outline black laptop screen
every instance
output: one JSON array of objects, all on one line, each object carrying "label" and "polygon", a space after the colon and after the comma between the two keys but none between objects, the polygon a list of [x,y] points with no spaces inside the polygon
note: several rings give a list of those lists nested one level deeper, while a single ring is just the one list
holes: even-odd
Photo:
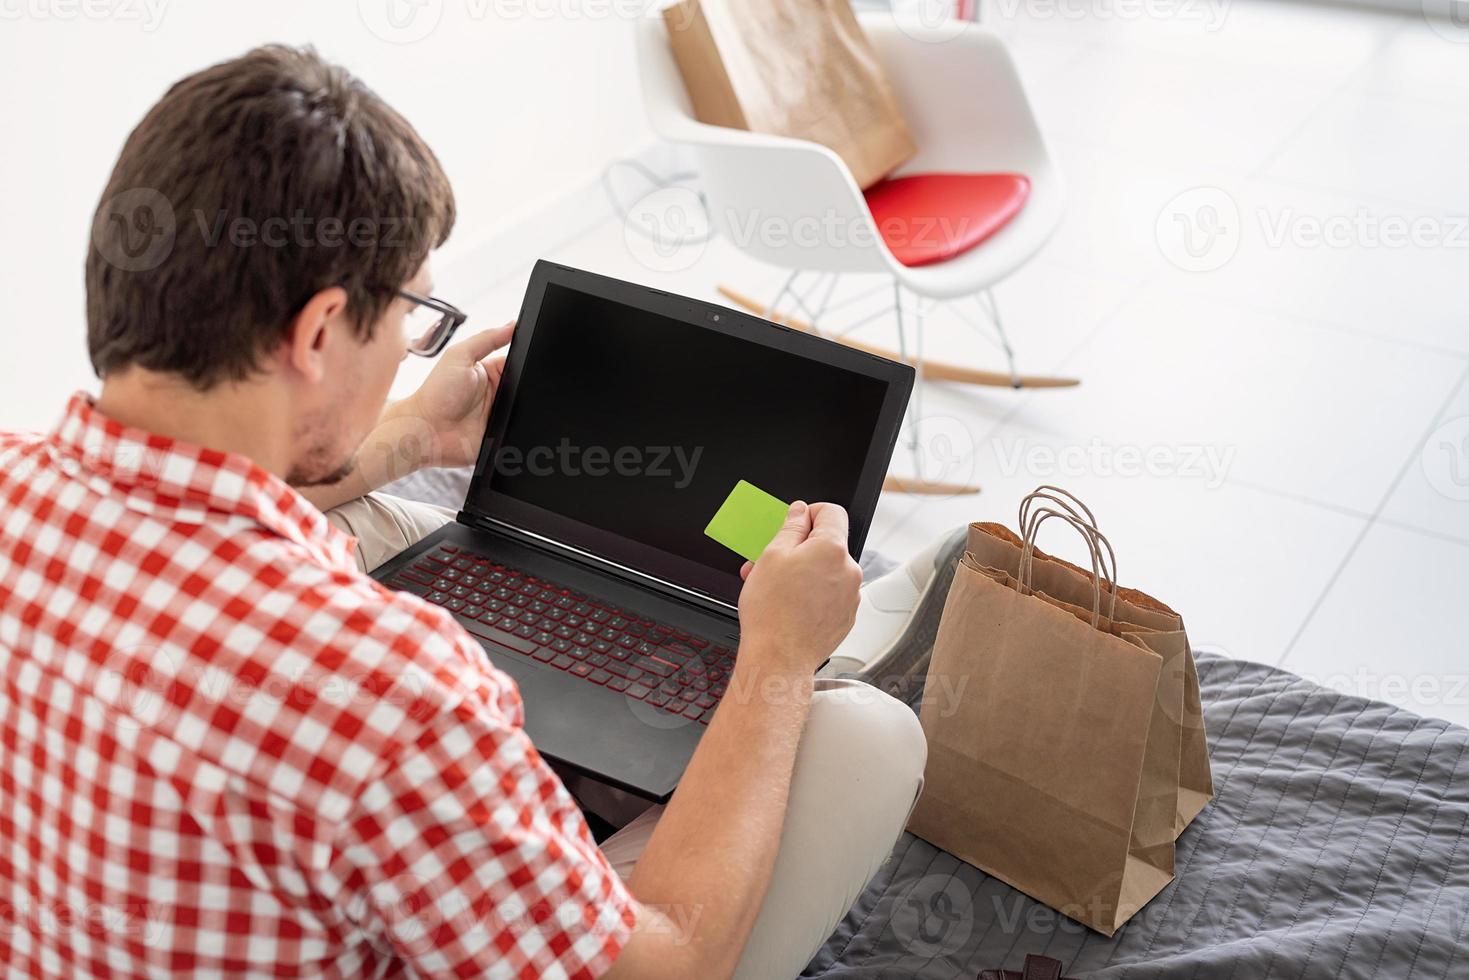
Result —
[{"label": "black laptop screen", "polygon": [[[882,423],[891,382],[869,372],[847,369],[721,329],[666,316],[552,282],[545,289],[524,355],[512,351],[513,397],[498,445],[488,445],[468,507],[650,574],[729,600],[737,595],[742,558],[704,535],[703,530],[739,480],[743,479],[784,500],[834,501],[850,508],[875,445],[890,451],[892,433]],[[774,335],[790,336],[774,327],[758,327]]]}]

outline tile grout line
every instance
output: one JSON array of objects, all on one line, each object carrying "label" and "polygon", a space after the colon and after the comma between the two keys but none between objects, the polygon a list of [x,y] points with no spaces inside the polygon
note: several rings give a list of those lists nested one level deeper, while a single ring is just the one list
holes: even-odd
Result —
[{"label": "tile grout line", "polygon": [[1376,523],[1399,530],[1443,541],[1447,543],[1456,544],[1469,547],[1469,538],[1408,523],[1397,519],[1380,516],[1376,519]]},{"label": "tile grout line", "polygon": [[1407,29],[1407,17],[1380,40],[1375,51],[1356,68],[1346,74],[1299,122],[1293,131],[1273,149],[1266,153],[1261,161],[1247,176],[1252,179],[1265,179],[1267,170],[1304,132],[1309,125],[1321,116],[1325,109],[1349,90],[1354,80],[1386,52],[1392,41]]},{"label": "tile grout line", "polygon": [[1298,327],[1328,331],[1388,345],[1446,357],[1461,361],[1469,361],[1469,351],[1440,346],[1426,341],[1381,334],[1340,321],[1322,318],[1269,306],[1244,298],[1228,297],[1222,292],[1217,294],[1202,286],[1164,284],[1162,288],[1183,293],[1219,304],[1231,304],[1243,309],[1289,322]]},{"label": "tile grout line", "polygon": [[1311,623],[1338,581],[1370,530],[1378,523],[1381,513],[1419,456],[1427,439],[1440,423],[1440,420],[1469,380],[1469,369],[1467,367],[1443,401],[1419,439],[1414,441],[1413,449],[1354,540],[1281,654],[1275,666],[1284,667],[1289,656]]},{"label": "tile grout line", "polygon": [[[1149,276],[1135,283],[1126,284],[1119,299],[1104,312],[1093,328],[1082,337],[1077,342],[1051,369],[1052,373],[1058,374],[1070,366],[1076,357],[1092,344],[1101,333],[1106,330],[1131,303],[1144,293],[1157,277]],[[990,429],[991,433],[1013,420],[1018,412],[1042,392],[1031,390],[1000,417]]]},{"label": "tile grout line", "polygon": [[1290,654],[1343,573],[1375,521],[1369,517],[1358,531],[1353,541],[1314,601],[1300,624],[1273,665],[1284,668]]},{"label": "tile grout line", "polygon": [[1223,482],[1229,485],[1250,490],[1267,495],[1292,501],[1315,509],[1324,510],[1354,519],[1370,521],[1374,516],[1371,512],[1319,499],[1306,494],[1282,489],[1253,481],[1226,476]]}]

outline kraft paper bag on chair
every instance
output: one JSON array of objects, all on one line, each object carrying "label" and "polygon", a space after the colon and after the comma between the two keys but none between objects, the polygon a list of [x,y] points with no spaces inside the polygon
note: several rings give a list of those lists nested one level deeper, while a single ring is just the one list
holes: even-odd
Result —
[{"label": "kraft paper bag on chair", "polygon": [[[1110,935],[1172,879],[1176,820],[1181,809],[1179,787],[1183,741],[1178,725],[1187,700],[1186,670],[1169,667],[1178,656],[1179,631],[1124,620],[1133,610],[1117,595],[1112,549],[1092,524],[1072,513],[1047,508],[1022,519],[1023,539],[997,525],[975,525],[948,598],[928,677],[949,675],[947,690],[966,690],[965,700],[951,704],[925,697],[921,713],[930,751],[924,791],[908,829],[1091,928]],[[1068,577],[1061,597],[1043,591],[1040,582],[1056,578],[1050,558],[1034,549],[1034,532],[1049,518],[1059,518],[1081,531],[1092,555],[1092,575],[1067,564],[1068,575],[1086,579],[1086,596],[1077,595]],[[1114,570],[1102,582],[1108,557]]]},{"label": "kraft paper bag on chair", "polygon": [[[1162,602],[1137,589],[1118,588],[1115,598],[1115,619],[1148,627],[1152,632],[1140,636],[1148,647],[1164,657],[1164,679],[1155,720],[1165,728],[1158,736],[1179,741],[1177,800],[1172,836],[1175,840],[1212,798],[1213,790],[1197,672],[1182,618]],[[1034,589],[1077,605],[1091,602],[1093,577],[1079,567],[1035,549]],[[966,548],[982,563],[1009,569],[1019,557],[1020,539],[999,525],[973,525]],[[1021,503],[1020,519],[1024,528],[1031,507],[1040,504],[1059,506],[1094,529],[1097,524],[1090,510],[1070,493],[1055,486],[1041,486]],[[1184,700],[1179,707],[1168,696],[1169,686],[1182,683]],[[1149,758],[1161,762],[1157,755]]]},{"label": "kraft paper bag on chair", "polygon": [[844,160],[859,186],[866,190],[914,154],[916,148],[891,86],[868,39],[863,35],[849,0],[685,0],[663,10],[669,42],[700,122],[810,140],[829,147]]}]

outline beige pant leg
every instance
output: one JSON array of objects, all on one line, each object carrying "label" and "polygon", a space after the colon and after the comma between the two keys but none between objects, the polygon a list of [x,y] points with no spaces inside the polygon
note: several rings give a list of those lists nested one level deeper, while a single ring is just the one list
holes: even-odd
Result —
[{"label": "beige pant leg", "polygon": [[[736,972],[736,977],[769,980],[795,977],[828,938],[890,854],[906,823],[921,789],[927,751],[922,729],[912,709],[874,687],[849,679],[818,679],[809,717],[798,746],[787,811],[772,879],[755,925]],[[605,841],[601,848],[618,873],[626,880],[652,834],[663,808],[655,805]]]},{"label": "beige pant leg", "polygon": [[369,572],[455,518],[455,512],[444,507],[408,500],[380,492],[372,492],[325,512],[332,525],[357,538],[356,556],[360,569]]}]

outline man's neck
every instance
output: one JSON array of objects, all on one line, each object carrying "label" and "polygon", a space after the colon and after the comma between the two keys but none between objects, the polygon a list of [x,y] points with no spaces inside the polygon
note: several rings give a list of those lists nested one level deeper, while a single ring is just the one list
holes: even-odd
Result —
[{"label": "man's neck", "polygon": [[277,476],[284,477],[290,462],[291,425],[282,394],[267,384],[256,382],[223,382],[203,393],[176,376],[133,367],[107,376],[95,405],[99,412],[120,424],[227,453],[244,456]]}]

